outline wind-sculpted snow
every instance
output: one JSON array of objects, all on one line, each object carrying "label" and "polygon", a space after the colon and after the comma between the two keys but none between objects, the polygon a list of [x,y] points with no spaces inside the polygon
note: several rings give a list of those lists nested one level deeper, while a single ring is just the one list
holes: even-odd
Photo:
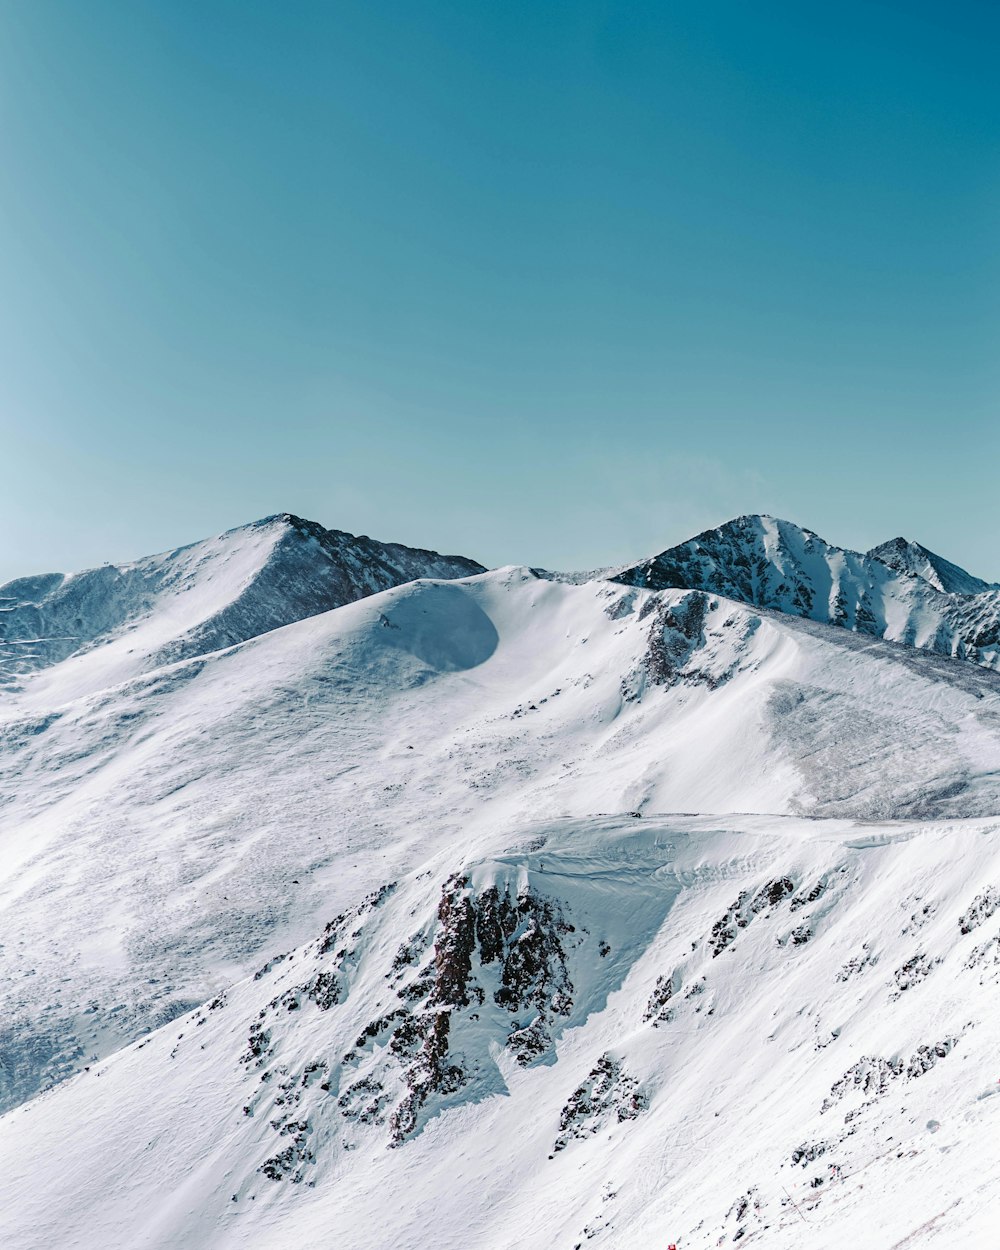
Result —
[{"label": "wind-sculpted snow", "polygon": [[615,581],[655,589],[678,588],[707,591],[762,608],[807,618],[974,662],[989,668],[1000,669],[1000,590],[915,544],[898,538],[862,554],[831,546],[810,530],[766,516],[744,516],[702,534],[651,559],[612,574]]},{"label": "wind-sculpted snow", "polygon": [[287,513],[227,532],[217,538],[129,564],[106,566],[71,576],[57,575],[18,580],[0,588],[0,682],[15,683],[18,678],[85,652],[91,658],[87,668],[98,681],[113,681],[146,668],[210,652],[420,577],[460,577],[484,571],[475,561],[330,530]]}]

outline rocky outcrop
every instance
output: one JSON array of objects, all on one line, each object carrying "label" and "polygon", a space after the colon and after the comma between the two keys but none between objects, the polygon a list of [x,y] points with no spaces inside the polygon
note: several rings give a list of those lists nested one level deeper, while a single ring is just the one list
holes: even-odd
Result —
[{"label": "rocky outcrop", "polygon": [[[275,1132],[289,1140],[259,1168],[268,1178],[301,1180],[309,1168],[311,1124],[339,1122],[347,1133],[382,1127],[390,1146],[398,1147],[420,1131],[427,1120],[458,1099],[474,1099],[498,1080],[494,1052],[498,1047],[521,1067],[550,1056],[557,1036],[574,1008],[569,950],[589,937],[567,920],[561,903],[522,883],[515,893],[510,880],[476,886],[469,875],[457,872],[444,882],[432,924],[398,946],[385,975],[387,1005],[359,1029],[352,1046],[334,1062],[318,1055],[299,1071],[282,1062],[282,1039],[289,1014],[312,1007],[326,1013],[350,1001],[350,986],[368,940],[366,936],[375,914],[394,893],[389,884],[329,923],[310,954],[322,966],[274,996],[251,1025],[242,1063],[257,1075],[261,1090],[243,1109],[250,1116],[269,1103],[268,1122]],[[257,975],[288,977],[295,954],[271,959]],[[593,939],[595,959],[611,948],[601,939]]]},{"label": "rocky outcrop", "polygon": [[646,598],[638,614],[640,620],[649,619],[645,650],[638,663],[621,681],[621,694],[626,703],[639,700],[648,688],[685,686],[715,689],[729,681],[741,667],[749,643],[760,624],[759,618],[751,614],[731,611],[733,605],[720,605],[719,601],[701,592],[691,592],[679,600],[668,602],[658,596]]},{"label": "rocky outcrop", "polygon": [[574,1091],[561,1110],[559,1121],[559,1131],[553,1148],[554,1152],[561,1152],[575,1139],[582,1139],[598,1132],[610,1122],[622,1122],[636,1118],[649,1107],[649,1100],[636,1079],[627,1073],[622,1062],[606,1053],[602,1055],[583,1083]]},{"label": "rocky outcrop", "polygon": [[755,892],[743,891],[727,911],[713,926],[709,941],[711,953],[715,958],[734,942],[740,930],[747,928],[753,917],[772,909],[794,892],[795,887],[792,879],[786,876],[766,883]]},{"label": "rocky outcrop", "polygon": [[1000,907],[1000,889],[994,886],[989,886],[975,897],[971,905],[959,918],[959,927],[962,934],[967,934],[975,930],[995,913]]},{"label": "rocky outcrop", "polygon": [[831,1087],[830,1095],[822,1104],[821,1111],[828,1111],[836,1102],[853,1093],[861,1093],[866,1099],[866,1105],[886,1093],[891,1083],[901,1078],[916,1079],[928,1072],[941,1060],[948,1056],[959,1040],[955,1037],[948,1037],[937,1043],[920,1045],[909,1060],[896,1057],[886,1059],[880,1056],[864,1056],[854,1063]]}]

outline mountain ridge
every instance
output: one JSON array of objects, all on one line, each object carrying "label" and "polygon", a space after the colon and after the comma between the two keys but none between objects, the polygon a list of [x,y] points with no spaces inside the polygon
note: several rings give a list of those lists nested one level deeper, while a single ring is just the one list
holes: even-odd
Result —
[{"label": "mountain ridge", "polygon": [[[747,515],[733,520],[614,574],[612,581],[659,590],[671,586],[709,591],[749,604],[842,627],[976,663],[989,668],[1000,669],[1000,590],[990,588],[971,594],[947,593],[912,569],[891,566],[873,552],[864,554],[832,546],[809,529],[766,515]],[[944,568],[949,577],[968,579],[968,585],[979,582],[964,571],[935,555],[935,568]]]},{"label": "mountain ridge", "polygon": [[0,686],[75,658],[78,668],[94,668],[96,681],[111,681],[167,663],[212,651],[422,576],[467,576],[484,570],[476,561],[329,529],[290,513],[280,513],[228,530],[215,537],[119,565],[109,564],[75,574],[52,574],[20,579],[0,587]]},{"label": "mountain ridge", "polygon": [[[45,574],[19,578],[0,587],[0,689],[17,685],[24,677],[76,657],[96,670],[94,681],[109,680],[230,645],[419,577],[463,577],[486,571],[477,561],[331,529],[287,511],[270,515],[193,544],[122,564],[108,564],[74,574]],[[833,546],[805,527],[765,514],[745,514],[640,562],[577,573],[534,572],[571,583],[606,579],[654,589],[679,588],[711,591],[747,604],[834,624],[995,668],[1000,667],[1000,590],[909,539],[893,539],[864,554]],[[146,639],[142,626],[156,615],[173,623]],[[118,652],[107,673],[92,655],[112,660],[112,650]]]},{"label": "mountain ridge", "polygon": [[967,595],[999,590],[1000,585],[986,582],[940,556],[918,543],[900,536],[872,548],[865,554],[877,559],[897,571],[909,573],[920,578],[941,592]]}]

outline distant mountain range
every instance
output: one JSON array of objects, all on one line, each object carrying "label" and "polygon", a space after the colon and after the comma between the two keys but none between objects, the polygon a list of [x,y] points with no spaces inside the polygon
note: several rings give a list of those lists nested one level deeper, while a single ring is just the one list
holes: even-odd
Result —
[{"label": "distant mountain range", "polygon": [[[19,579],[0,587],[0,684],[102,646],[100,681],[112,659],[122,674],[213,651],[421,577],[458,578],[486,571],[476,560],[350,535],[286,513],[269,517],[190,546],[123,565],[110,564],[74,575],[51,574]],[[833,624],[996,668],[1000,665],[1000,586],[985,582],[916,543],[897,538],[861,554],[832,546],[807,529],[768,516],[743,516],[634,565],[570,579],[608,579],[651,589],[700,589],[750,605]]]}]

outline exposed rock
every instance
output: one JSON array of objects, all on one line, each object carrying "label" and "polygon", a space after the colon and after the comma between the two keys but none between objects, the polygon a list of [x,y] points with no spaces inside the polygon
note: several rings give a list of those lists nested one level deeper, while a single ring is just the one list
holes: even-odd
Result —
[{"label": "exposed rock", "polygon": [[978,967],[991,968],[1000,968],[1000,932],[986,942],[975,947],[968,957],[964,966],[968,971]]},{"label": "exposed rock", "polygon": [[818,900],[825,892],[827,888],[827,883],[823,880],[819,880],[807,893],[794,896],[790,903],[790,910],[795,911]]},{"label": "exposed rock", "polygon": [[737,899],[720,919],[713,926],[708,943],[714,958],[735,941],[739,931],[749,925],[753,917],[776,906],[794,892],[794,884],[790,877],[785,876],[768,882],[753,894],[746,890],[741,892]]},{"label": "exposed rock", "polygon": [[800,1164],[804,1167],[826,1153],[829,1147],[827,1143],[821,1141],[813,1143],[805,1143],[794,1150],[791,1155],[792,1166]]},{"label": "exposed rock", "polygon": [[655,1027],[662,1023],[668,1022],[673,1019],[673,1011],[666,1006],[680,986],[680,975],[676,969],[669,977],[659,976],[655,988],[649,1000],[643,1017],[644,1021],[652,1021]]},{"label": "exposed rock", "polygon": [[921,952],[916,954],[895,971],[894,978],[898,988],[897,993],[905,992],[925,979],[941,961],[936,958],[932,958]]},{"label": "exposed rock", "polygon": [[871,951],[870,944],[866,943],[862,947],[862,954],[851,959],[843,966],[837,976],[838,981],[846,981],[851,977],[860,973],[867,967],[872,967],[878,963],[878,955]]},{"label": "exposed rock", "polygon": [[959,930],[964,934],[970,933],[995,913],[1000,906],[1000,889],[994,886],[989,886],[983,892],[976,896],[969,908],[959,918]]},{"label": "exposed rock", "polygon": [[886,1092],[892,1082],[901,1077],[918,1078],[934,1067],[937,1062],[948,1055],[957,1043],[957,1038],[949,1037],[934,1045],[921,1045],[908,1061],[898,1058],[887,1059],[877,1056],[864,1056],[851,1066],[831,1088],[831,1094],[822,1104],[821,1111],[825,1112],[848,1093],[856,1092],[870,1096],[873,1101]]},{"label": "exposed rock", "polygon": [[637,1118],[649,1105],[648,1096],[640,1089],[638,1081],[626,1072],[621,1062],[608,1054],[603,1054],[581,1085],[574,1091],[560,1113],[559,1132],[554,1145],[554,1152],[562,1151],[573,1139],[582,1139],[597,1132],[611,1120],[621,1122]]}]

